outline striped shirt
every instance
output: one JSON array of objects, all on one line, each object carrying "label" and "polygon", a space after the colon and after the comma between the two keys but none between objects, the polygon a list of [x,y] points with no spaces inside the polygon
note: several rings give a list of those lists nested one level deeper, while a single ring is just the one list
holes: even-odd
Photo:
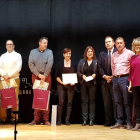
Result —
[{"label": "striped shirt", "polygon": [[31,72],[37,76],[40,74],[42,74],[46,76],[48,76],[50,74],[53,63],[53,54],[51,50],[50,49],[46,49],[44,52],[40,52],[38,47],[37,49],[36,47],[36,49],[31,50],[29,57],[29,59],[28,64],[31,71]]}]

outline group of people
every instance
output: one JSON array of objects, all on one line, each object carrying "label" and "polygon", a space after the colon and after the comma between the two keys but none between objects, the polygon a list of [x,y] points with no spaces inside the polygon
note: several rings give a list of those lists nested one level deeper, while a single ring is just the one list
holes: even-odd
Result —
[{"label": "group of people", "polygon": [[[106,122],[103,126],[111,126],[111,129],[124,127],[124,123],[128,124],[125,126],[127,130],[131,129],[135,131],[140,129],[140,79],[139,75],[140,61],[140,38],[135,38],[132,43],[132,51],[127,49],[125,45],[124,39],[122,37],[118,37],[115,41],[110,35],[105,38],[105,45],[107,50],[100,53],[97,61],[94,48],[91,46],[87,46],[84,52],[83,59],[80,60],[76,68],[75,64],[71,60],[71,49],[65,48],[63,51],[64,60],[58,63],[55,73],[55,77],[57,82],[57,89],[59,100],[57,112],[57,125],[62,125],[62,114],[65,102],[67,102],[66,114],[65,121],[66,125],[70,125],[70,118],[72,107],[72,102],[74,94],[75,88],[75,83],[71,83],[69,84],[63,83],[62,74],[77,73],[78,81],[80,85],[81,96],[82,106],[82,116],[83,120],[82,127],[88,124],[93,127],[95,120],[95,101],[97,85],[97,77],[101,77],[101,89],[103,97]],[[39,47],[35,49],[31,50],[29,57],[29,67],[32,73],[32,84],[37,79],[41,81],[41,83],[45,82],[49,83],[48,91],[51,89],[51,70],[53,63],[53,54],[51,50],[47,48],[48,40],[45,36],[39,39]],[[12,108],[12,110],[18,110],[18,97],[20,80],[19,77],[19,73],[21,69],[22,64],[21,55],[14,51],[14,44],[12,40],[6,40],[6,46],[7,52],[0,57],[0,70],[1,80],[4,80],[8,82],[10,78],[14,78],[18,86],[15,90],[16,90],[17,103],[17,108]],[[50,125],[49,118],[49,110],[44,110],[34,109],[34,119],[29,125],[35,125],[40,124],[42,117],[44,125]],[[6,114],[6,110],[1,107],[0,110],[0,117],[1,123],[5,122],[7,117]],[[136,116],[136,124],[134,128],[132,122],[132,106],[134,102],[134,111],[133,115]],[[11,121],[14,121],[13,114],[11,116]],[[4,88],[0,82],[0,89]],[[90,76],[90,80],[86,80],[89,78]]]}]

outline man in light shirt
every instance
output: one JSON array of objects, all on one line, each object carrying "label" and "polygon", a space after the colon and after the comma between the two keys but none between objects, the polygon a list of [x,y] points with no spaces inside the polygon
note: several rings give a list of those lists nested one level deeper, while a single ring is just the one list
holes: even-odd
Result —
[{"label": "man in light shirt", "polygon": [[[41,83],[45,82],[49,83],[48,90],[52,89],[51,88],[51,76],[50,74],[53,63],[53,54],[51,50],[47,48],[48,42],[48,38],[44,37],[43,37],[39,39],[39,47],[35,49],[31,50],[29,57],[29,61],[28,64],[30,69],[32,73],[32,82],[34,85],[35,79],[40,80],[41,80]],[[40,124],[41,120],[41,116],[43,116],[43,124],[46,125],[50,125],[49,118],[49,110],[50,109],[46,110],[35,109],[34,112],[34,120],[29,124],[32,125],[36,125]]]},{"label": "man in light shirt", "polygon": [[[111,129],[124,127],[124,122],[128,123],[127,124],[126,129],[128,130],[132,129],[132,98],[133,100],[131,93],[129,93],[127,88],[128,84],[128,79],[130,67],[130,60],[131,58],[134,54],[135,53],[131,51],[127,49],[126,49],[124,40],[122,37],[118,37],[115,44],[118,51],[113,54],[111,58],[111,63],[112,73],[114,77],[113,78],[113,92],[116,105],[117,109],[117,123],[113,126],[111,126]],[[126,117],[126,121],[124,115],[124,111],[125,109]]]},{"label": "man in light shirt", "polygon": [[104,107],[106,119],[106,123],[104,125],[105,127],[109,126],[114,125],[114,124],[116,121],[116,111],[114,99],[112,87],[112,77],[113,79],[111,68],[111,57],[113,53],[117,51],[116,47],[114,47],[114,40],[111,36],[107,36],[105,39],[105,45],[107,50],[106,51],[102,51],[99,55],[98,62],[98,71],[100,75],[102,78],[101,80],[102,84],[101,88],[104,102]]},{"label": "man in light shirt", "polygon": [[[22,64],[22,60],[21,55],[14,50],[15,46],[12,40],[7,40],[6,42],[6,46],[7,52],[1,55],[0,60],[0,72],[1,78],[0,85],[0,89],[3,89],[2,82],[2,80],[6,80],[4,81],[9,82],[11,78],[14,78],[16,83],[17,83],[18,86],[15,88],[17,104],[17,107],[13,108],[12,107],[12,111],[18,111],[19,99],[18,100],[19,90],[20,81],[19,76],[20,74],[19,73],[21,70]],[[0,108],[0,119],[2,123],[6,123],[5,122],[7,118],[7,110],[2,108],[2,105]],[[15,116],[12,112],[11,114],[11,121],[14,122],[14,118]],[[18,119],[18,115],[16,115],[17,121]]]}]

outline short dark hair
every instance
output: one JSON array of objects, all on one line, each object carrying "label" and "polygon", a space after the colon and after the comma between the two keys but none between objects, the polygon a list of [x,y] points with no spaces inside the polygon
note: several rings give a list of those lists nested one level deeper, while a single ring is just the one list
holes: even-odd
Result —
[{"label": "short dark hair", "polygon": [[12,41],[13,42],[13,46],[14,44],[13,40],[9,39],[7,40],[6,41],[6,45],[8,41]]},{"label": "short dark hair", "polygon": [[39,40],[40,43],[43,39],[46,39],[48,42],[48,38],[46,37],[41,37]]},{"label": "short dark hair", "polygon": [[123,37],[118,37],[115,42],[117,42],[117,40],[122,40],[124,43],[124,41]]},{"label": "short dark hair", "polygon": [[69,48],[64,48],[63,50],[63,54],[64,54],[71,51],[71,49]]},{"label": "short dark hair", "polygon": [[90,48],[93,52],[93,58],[91,59],[96,59],[95,51],[92,46],[87,46],[84,52],[84,56],[83,54],[85,62],[87,59],[87,52]]},{"label": "short dark hair", "polygon": [[111,38],[114,43],[114,39],[110,36],[106,36],[105,39],[106,41],[107,38]]}]

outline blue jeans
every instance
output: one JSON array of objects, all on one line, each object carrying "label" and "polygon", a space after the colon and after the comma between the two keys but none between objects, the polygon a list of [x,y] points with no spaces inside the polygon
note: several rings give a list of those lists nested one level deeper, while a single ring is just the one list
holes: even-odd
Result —
[{"label": "blue jeans", "polygon": [[117,109],[117,123],[122,124],[123,124],[123,123],[125,120],[124,115],[124,111],[126,114],[126,123],[131,125],[132,123],[132,103],[133,99],[132,94],[128,92],[128,87],[127,89],[128,83],[128,76],[123,76],[125,77],[119,77],[121,78],[114,77],[113,80],[113,92],[116,105]]}]

